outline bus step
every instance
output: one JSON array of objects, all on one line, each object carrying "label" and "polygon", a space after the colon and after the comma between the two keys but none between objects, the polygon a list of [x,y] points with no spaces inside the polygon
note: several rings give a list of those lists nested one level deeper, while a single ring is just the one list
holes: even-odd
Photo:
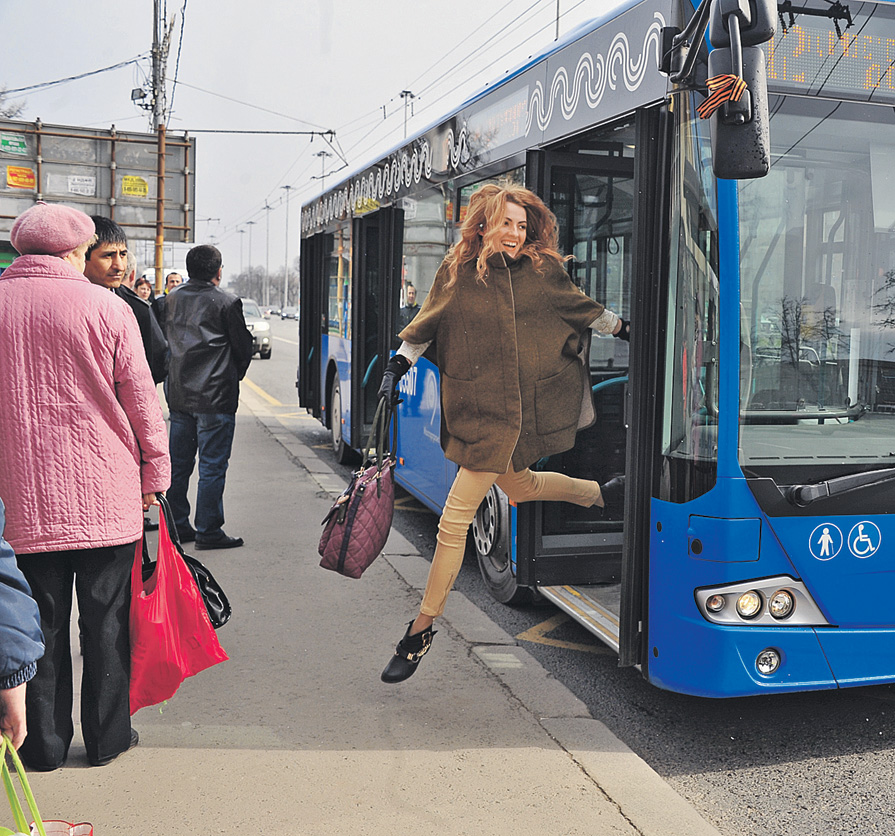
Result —
[{"label": "bus step", "polygon": [[541,595],[567,613],[580,624],[615,651],[619,652],[619,616],[620,584],[606,584],[595,586],[547,586],[537,588]]}]

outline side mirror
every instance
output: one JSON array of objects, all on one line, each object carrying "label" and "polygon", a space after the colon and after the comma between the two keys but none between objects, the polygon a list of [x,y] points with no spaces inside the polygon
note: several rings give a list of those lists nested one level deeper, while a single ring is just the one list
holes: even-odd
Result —
[{"label": "side mirror", "polygon": [[[742,78],[746,83],[750,101],[746,103],[749,113],[743,114],[741,109],[729,114],[727,106],[722,106],[712,114],[710,123],[713,171],[717,177],[727,179],[749,179],[765,176],[770,168],[770,145],[768,101],[765,56],[760,47],[742,47]],[[709,54],[708,65],[709,77],[731,74],[734,69],[734,54],[731,48],[716,48]]]},{"label": "side mirror", "polygon": [[[715,0],[712,7],[709,28],[709,36],[712,46],[723,48],[731,47],[738,34],[743,47],[756,46],[772,39],[776,32],[778,13],[776,0]],[[731,34],[731,26],[734,18],[738,27],[738,33]]]}]

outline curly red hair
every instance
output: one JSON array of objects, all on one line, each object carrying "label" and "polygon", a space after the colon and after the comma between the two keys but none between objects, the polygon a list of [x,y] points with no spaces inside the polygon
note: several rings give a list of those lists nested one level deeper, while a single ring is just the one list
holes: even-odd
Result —
[{"label": "curly red hair", "polygon": [[558,245],[558,229],[556,217],[535,193],[522,187],[486,184],[471,196],[466,217],[460,229],[461,238],[451,249],[445,259],[449,274],[448,288],[456,281],[459,266],[476,261],[477,280],[485,284],[488,258],[501,250],[500,241],[507,203],[513,203],[525,209],[527,220],[527,236],[519,256],[527,255],[538,270],[545,258],[553,259],[560,264],[569,258],[562,255]]}]

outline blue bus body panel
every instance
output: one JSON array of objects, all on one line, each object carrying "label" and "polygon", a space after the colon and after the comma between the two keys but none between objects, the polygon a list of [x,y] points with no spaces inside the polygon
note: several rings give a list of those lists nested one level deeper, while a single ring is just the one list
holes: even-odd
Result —
[{"label": "blue bus body panel", "polygon": [[[715,489],[692,502],[679,505],[653,499],[651,515],[649,634],[649,680],[658,686],[685,693],[715,697],[745,696],[773,691],[800,690],[895,682],[895,623],[893,605],[895,562],[886,544],[895,542],[895,522],[886,516],[864,521],[857,517],[813,518],[766,518],[743,480],[720,480]],[[831,626],[813,627],[720,626],[703,618],[695,601],[695,589],[780,575],[802,580]],[[698,555],[691,552],[694,535],[707,530],[710,534],[727,529],[743,535],[734,543],[723,536],[714,540],[728,551],[725,555],[704,547]],[[783,661],[775,675],[763,677],[754,667],[757,655],[769,646],[780,651]],[[878,526],[878,533],[867,534],[875,550],[864,558],[853,554],[871,546],[858,539],[861,524]],[[725,508],[743,514],[725,528]],[[835,528],[843,533],[827,542],[822,529]]]},{"label": "blue bus body panel", "polygon": [[[342,416],[331,416],[332,420],[344,420],[342,427],[343,437],[346,443],[353,447],[351,435],[351,423],[349,419],[351,407],[351,340],[341,337],[323,333],[321,341],[321,381],[327,381],[327,369],[334,364],[340,381]],[[323,404],[323,414],[329,413],[331,406],[330,401]]]},{"label": "blue bus body panel", "polygon": [[437,513],[441,512],[449,490],[457,471],[457,466],[446,460],[440,445],[441,412],[439,375],[435,366],[427,359],[421,357],[400,381],[399,390],[403,401],[398,408],[398,439],[397,452],[399,464],[395,474],[398,483]]}]

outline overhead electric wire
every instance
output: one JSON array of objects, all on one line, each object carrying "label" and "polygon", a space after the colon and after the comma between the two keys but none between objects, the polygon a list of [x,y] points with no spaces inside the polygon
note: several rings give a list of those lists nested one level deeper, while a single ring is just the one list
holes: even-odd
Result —
[{"label": "overhead electric wire", "polygon": [[107,67],[56,80],[14,89],[9,89],[4,91],[6,95],[33,91],[52,87],[122,68],[129,65],[134,64],[147,57],[149,53],[143,53],[133,58]]},{"label": "overhead electric wire", "polygon": [[183,0],[183,4],[181,8],[181,22],[177,54],[175,64],[175,70],[170,103],[166,123],[166,128],[169,126],[171,117],[173,113],[174,100],[178,81],[179,68],[185,25],[185,12],[187,4],[187,0]]}]

